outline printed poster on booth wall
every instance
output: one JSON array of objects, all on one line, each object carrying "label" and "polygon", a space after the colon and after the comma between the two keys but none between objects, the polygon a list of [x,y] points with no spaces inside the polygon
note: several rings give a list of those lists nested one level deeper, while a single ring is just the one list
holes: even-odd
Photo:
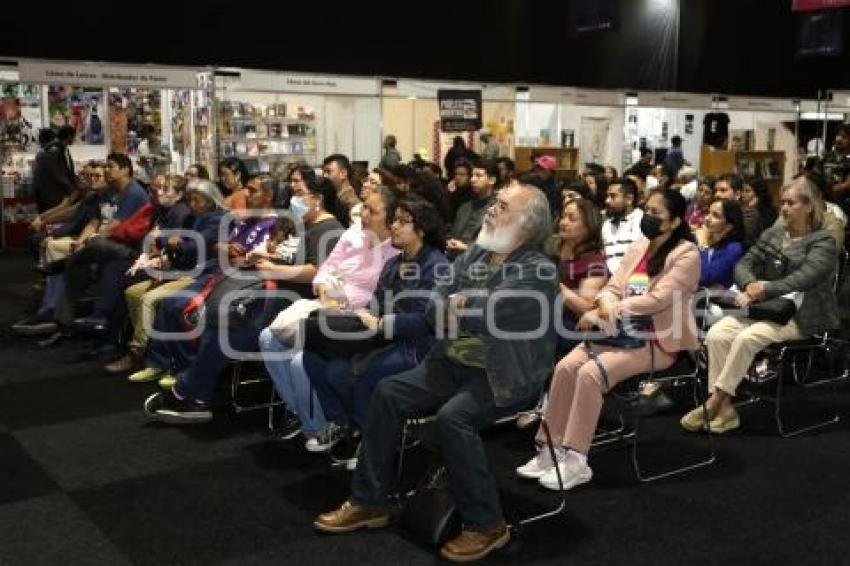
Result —
[{"label": "printed poster on booth wall", "polygon": [[482,97],[481,90],[452,90],[440,89],[438,93],[438,98],[440,117],[440,127],[443,132],[450,132],[476,131],[482,128]]},{"label": "printed poster on booth wall", "polygon": [[37,140],[38,130],[42,127],[40,101],[40,87],[32,85],[14,84],[0,85],[0,143],[18,145],[22,151],[34,151],[37,147]]},{"label": "printed poster on booth wall", "polygon": [[50,85],[48,89],[48,113],[51,127],[58,128],[65,125],[73,126],[76,131],[76,138],[75,142],[93,145],[102,145],[105,140],[106,121],[104,109],[103,89],[95,88],[61,85]]}]

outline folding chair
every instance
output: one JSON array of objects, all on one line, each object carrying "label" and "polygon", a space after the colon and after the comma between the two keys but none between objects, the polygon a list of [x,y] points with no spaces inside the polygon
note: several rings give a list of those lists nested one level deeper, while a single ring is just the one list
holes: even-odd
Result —
[{"label": "folding chair", "polygon": [[[631,445],[630,458],[635,475],[640,482],[649,482],[683,473],[707,466],[715,462],[716,456],[712,435],[706,435],[708,449],[704,456],[686,461],[673,467],[652,473],[647,473],[645,466],[641,464],[641,420],[648,417],[642,403],[644,397],[640,391],[640,384],[646,382],[662,385],[691,386],[695,405],[702,405],[707,421],[706,399],[700,377],[702,367],[699,358],[703,353],[699,349],[696,353],[680,352],[672,366],[665,370],[636,375],[620,383],[609,392],[609,396],[617,405],[621,426],[614,430],[603,430],[594,437],[593,447],[598,447],[617,442],[625,442]],[[632,423],[631,429],[627,428],[626,422]]]}]

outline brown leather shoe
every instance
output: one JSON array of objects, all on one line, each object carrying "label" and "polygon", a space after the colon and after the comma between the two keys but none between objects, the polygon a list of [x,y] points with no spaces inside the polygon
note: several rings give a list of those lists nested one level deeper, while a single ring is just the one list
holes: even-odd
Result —
[{"label": "brown leather shoe", "polygon": [[128,354],[123,357],[106,365],[105,370],[111,373],[124,373],[134,370],[137,364],[136,359],[132,354]]},{"label": "brown leather shoe", "polygon": [[465,530],[457,537],[447,542],[440,551],[442,557],[455,562],[469,562],[482,559],[494,551],[506,545],[510,539],[510,532],[505,523],[501,522],[497,527],[481,532]]},{"label": "brown leather shoe", "polygon": [[317,529],[324,532],[337,534],[350,532],[364,528],[374,529],[386,527],[389,522],[389,514],[382,509],[369,509],[354,505],[347,501],[336,510],[318,516],[312,525]]}]

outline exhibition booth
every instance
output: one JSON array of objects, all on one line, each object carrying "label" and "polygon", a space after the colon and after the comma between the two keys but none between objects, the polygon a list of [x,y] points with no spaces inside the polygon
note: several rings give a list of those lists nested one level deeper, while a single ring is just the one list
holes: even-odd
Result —
[{"label": "exhibition booth", "polygon": [[650,148],[660,160],[676,135],[682,138],[685,158],[704,176],[731,171],[765,177],[774,191],[795,174],[805,157],[830,148],[836,129],[850,111],[850,92],[838,92],[815,101],[665,92],[584,89],[567,87],[342,76],[226,68],[183,68],[163,66],[22,60],[1,66],[0,161],[2,172],[4,236],[18,244],[33,210],[29,186],[39,129],[70,124],[77,129],[77,138],[69,150],[77,166],[115,151],[136,157],[142,124],[153,124],[170,156],[169,170],[180,173],[196,162],[206,165],[214,176],[217,163],[228,156],[240,157],[252,173],[267,172],[280,178],[293,162],[317,166],[326,155],[342,152],[360,167],[376,167],[382,156],[382,138],[392,133],[404,162],[418,156],[441,164],[455,137],[460,135],[473,151],[482,151],[480,132],[488,130],[503,156],[514,158],[520,171],[530,169],[537,157],[548,154],[556,158],[559,178],[573,179],[590,163],[615,166],[621,173],[639,158],[641,148]]}]

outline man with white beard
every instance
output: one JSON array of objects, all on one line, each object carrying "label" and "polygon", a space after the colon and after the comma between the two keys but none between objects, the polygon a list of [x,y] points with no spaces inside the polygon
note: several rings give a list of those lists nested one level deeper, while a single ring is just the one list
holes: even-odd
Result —
[{"label": "man with white beard", "polygon": [[555,266],[542,250],[552,232],[548,200],[540,190],[525,184],[504,188],[489,207],[476,242],[454,262],[450,274],[439,280],[426,315],[439,340],[418,367],[381,381],[373,393],[350,498],[338,509],[315,518],[314,527],[326,533],[342,533],[364,528],[380,528],[388,525],[387,498],[394,486],[396,453],[406,419],[436,413],[435,423],[448,476],[450,492],[465,527],[461,535],[442,546],[441,556],[453,561],[477,560],[508,543],[510,536],[501,511],[496,483],[490,472],[479,429],[531,405],[538,398],[553,365],[555,338],[552,313],[558,286]]}]

